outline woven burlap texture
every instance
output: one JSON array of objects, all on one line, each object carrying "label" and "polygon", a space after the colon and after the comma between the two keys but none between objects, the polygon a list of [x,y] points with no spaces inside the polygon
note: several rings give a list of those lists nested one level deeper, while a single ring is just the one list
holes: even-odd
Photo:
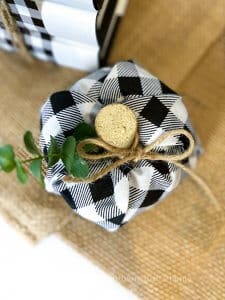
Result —
[{"label": "woven burlap texture", "polygon": [[[130,0],[126,17],[121,23],[109,60],[110,64],[122,59],[134,59],[174,89],[185,96],[184,100],[205,150],[198,163],[197,172],[208,181],[221,205],[221,212],[217,213],[208,200],[188,177],[169,197],[154,208],[137,217],[117,232],[112,234],[77,216],[71,217],[70,210],[61,198],[46,194],[32,178],[27,186],[18,185],[14,175],[5,176],[1,174],[0,201],[0,210],[7,219],[30,239],[36,241],[52,232],[59,230],[62,237],[84,255],[88,257],[125,286],[132,290],[142,299],[225,299],[224,271],[225,251],[225,227],[223,222],[225,203],[225,169],[224,164],[225,150],[224,146],[225,124],[225,40],[224,36],[225,20],[225,0],[206,1],[160,0]],[[83,76],[83,73],[39,62],[28,64],[17,56],[0,52],[1,118],[0,143],[21,144],[24,129],[31,129],[38,137],[39,129],[39,108],[48,95],[55,91],[64,89]]]}]

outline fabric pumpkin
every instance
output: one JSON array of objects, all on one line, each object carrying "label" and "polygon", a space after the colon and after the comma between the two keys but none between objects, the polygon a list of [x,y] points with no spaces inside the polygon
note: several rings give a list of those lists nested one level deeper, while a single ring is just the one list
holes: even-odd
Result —
[{"label": "fabric pumpkin", "polygon": [[[174,129],[185,129],[192,133],[196,143],[193,154],[184,163],[193,168],[198,156],[201,152],[201,147],[193,129],[181,97],[154,76],[133,62],[132,61],[118,62],[115,66],[100,69],[75,83],[69,90],[52,94],[41,109],[41,127],[40,144],[42,151],[46,154],[50,141],[50,136],[54,136],[60,146],[66,137],[73,134],[75,128],[81,121],[94,125],[95,118],[100,109],[108,104],[117,103],[125,104],[136,113],[139,130],[140,142],[144,147],[156,140],[161,134]],[[92,183],[66,183],[62,180],[67,173],[61,160],[52,167],[47,170],[45,181],[47,191],[54,193],[63,197],[74,211],[81,216],[101,226],[109,231],[115,231],[139,213],[154,206],[158,202],[165,198],[181,181],[183,171],[178,168],[171,163],[162,161],[154,161],[142,160],[136,163],[128,163],[112,171],[102,178]],[[160,151],[178,153],[188,147],[188,140],[183,136],[177,136],[164,141],[160,147]],[[112,159],[97,161],[88,161],[91,175],[101,170],[112,162]]]}]

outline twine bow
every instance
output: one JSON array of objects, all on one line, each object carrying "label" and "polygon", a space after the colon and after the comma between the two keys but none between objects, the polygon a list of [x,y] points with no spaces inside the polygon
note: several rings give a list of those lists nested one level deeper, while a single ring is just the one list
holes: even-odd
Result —
[{"label": "twine bow", "polygon": [[[100,179],[114,169],[119,167],[124,164],[130,162],[137,162],[141,160],[160,161],[168,162],[173,164],[181,169],[187,173],[202,189],[220,212],[220,206],[217,201],[211,190],[205,182],[196,174],[192,170],[181,163],[181,161],[187,159],[192,153],[194,149],[195,143],[192,135],[186,130],[182,129],[177,130],[172,130],[163,134],[154,142],[144,147],[140,146],[139,141],[139,137],[137,133],[136,134],[132,146],[128,149],[122,149],[113,147],[105,142],[99,138],[89,138],[82,141],[78,144],[77,149],[78,153],[81,157],[85,159],[94,161],[109,158],[117,158],[117,160],[108,166],[104,168],[99,172],[89,177],[82,179],[69,176],[65,176],[64,179],[65,182],[76,183],[90,183]],[[182,152],[178,154],[173,154],[161,153],[157,148],[163,142],[167,139],[178,135],[182,135],[186,137],[189,142],[189,146]],[[87,153],[84,149],[85,146],[91,144],[103,148],[106,152],[99,154],[95,154]]]}]

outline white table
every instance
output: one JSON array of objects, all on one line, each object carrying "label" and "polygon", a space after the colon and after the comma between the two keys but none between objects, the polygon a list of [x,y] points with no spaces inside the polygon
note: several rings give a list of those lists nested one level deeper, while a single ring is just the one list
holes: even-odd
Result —
[{"label": "white table", "polygon": [[105,300],[126,299],[132,300],[138,298],[133,294],[127,290],[111,277],[104,272],[61,240],[55,235],[48,237],[36,246],[33,246],[24,239],[0,217],[0,291],[0,300],[48,300],[73,300],[86,300],[94,299],[98,300],[105,299]]}]

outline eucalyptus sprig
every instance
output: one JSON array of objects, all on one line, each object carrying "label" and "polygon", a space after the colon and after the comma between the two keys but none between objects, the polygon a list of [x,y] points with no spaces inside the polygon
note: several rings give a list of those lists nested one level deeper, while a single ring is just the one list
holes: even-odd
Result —
[{"label": "eucalyptus sprig", "polygon": [[[95,129],[85,122],[79,124],[75,129],[73,135],[67,137],[61,147],[58,144],[55,138],[51,136],[47,154],[42,154],[35,142],[32,132],[30,131],[25,132],[23,139],[26,150],[33,155],[33,157],[22,160],[16,155],[12,145],[4,145],[0,147],[0,170],[9,173],[15,170],[19,181],[24,185],[28,180],[28,173],[24,165],[29,165],[30,173],[39,181],[42,186],[44,186],[44,176],[42,168],[42,161],[45,160],[49,169],[61,159],[68,174],[78,178],[84,178],[88,176],[89,170],[87,161],[80,157],[77,151],[77,144],[84,139],[98,136],[97,135]],[[92,145],[87,145],[85,150],[88,152],[94,152],[98,151],[97,147]]]}]

